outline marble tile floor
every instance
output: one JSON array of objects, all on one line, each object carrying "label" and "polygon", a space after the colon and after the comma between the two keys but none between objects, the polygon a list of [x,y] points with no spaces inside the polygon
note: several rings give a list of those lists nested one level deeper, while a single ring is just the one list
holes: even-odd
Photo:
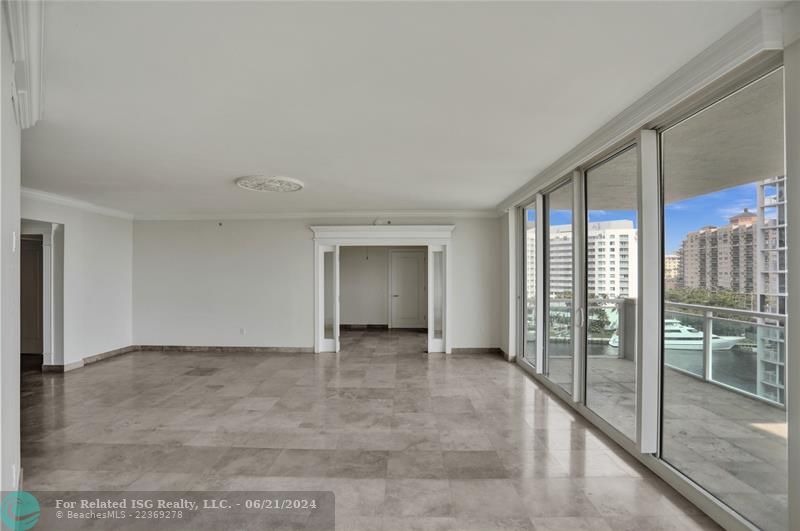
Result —
[{"label": "marble tile floor", "polygon": [[502,530],[670,530],[719,529],[706,516],[527,376],[519,367],[491,354],[424,355],[425,333],[365,330],[345,333],[340,354],[289,354],[141,352],[113,358],[67,374],[24,373],[22,385],[22,420],[24,487],[30,490],[332,490],[336,495],[336,529],[393,530],[415,529]]}]

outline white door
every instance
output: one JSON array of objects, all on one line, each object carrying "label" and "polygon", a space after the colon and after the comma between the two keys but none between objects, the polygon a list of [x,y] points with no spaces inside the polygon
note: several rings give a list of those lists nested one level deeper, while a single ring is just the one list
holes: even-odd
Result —
[{"label": "white door", "polygon": [[425,328],[427,324],[427,307],[426,284],[427,280],[426,251],[418,250],[392,250],[390,262],[390,327],[395,328]]}]

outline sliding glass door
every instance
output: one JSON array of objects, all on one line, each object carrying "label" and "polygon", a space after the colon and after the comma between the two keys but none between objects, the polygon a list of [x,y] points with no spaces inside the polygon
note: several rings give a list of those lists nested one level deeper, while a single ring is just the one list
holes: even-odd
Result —
[{"label": "sliding glass door", "polygon": [[537,351],[537,265],[537,210],[535,203],[521,210],[524,217],[523,224],[523,251],[524,255],[523,280],[523,286],[524,294],[522,307],[523,317],[522,329],[523,341],[522,353],[525,361],[535,367]]},{"label": "sliding glass door", "polygon": [[569,403],[656,472],[684,485],[691,500],[710,512],[719,510],[714,498],[727,508],[719,522],[746,520],[765,531],[788,530],[789,469],[787,412],[793,353],[787,342],[790,210],[785,148],[784,71],[780,67],[717,99],[687,114],[684,108],[658,118],[665,126],[637,131],[614,148],[575,167],[570,177],[542,188],[518,210],[523,216],[520,320],[524,331],[523,356],[537,379],[570,395]]},{"label": "sliding glass door", "polygon": [[546,316],[545,373],[550,380],[572,395],[573,387],[574,330],[573,325],[573,266],[574,260],[573,237],[573,204],[574,186],[571,179],[544,195],[544,201],[546,212],[546,267],[545,287],[547,311]]},{"label": "sliding glass door", "polygon": [[590,168],[586,171],[586,266],[587,286],[586,405],[630,439],[635,440],[636,424],[636,361],[638,274],[638,156],[634,145]]},{"label": "sliding glass door", "polygon": [[788,361],[784,328],[787,294],[786,199],[785,190],[783,104],[783,70],[777,70],[674,126],[662,132],[664,251],[663,403],[662,458],[760,528],[773,531],[787,529],[787,478],[786,367]]}]

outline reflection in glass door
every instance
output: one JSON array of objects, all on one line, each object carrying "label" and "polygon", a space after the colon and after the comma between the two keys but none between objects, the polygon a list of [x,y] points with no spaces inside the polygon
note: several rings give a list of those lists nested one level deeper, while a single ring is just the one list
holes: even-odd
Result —
[{"label": "reflection in glass door", "polygon": [[524,269],[523,340],[523,356],[526,361],[535,367],[536,361],[537,333],[537,312],[536,308],[537,300],[536,285],[537,261],[536,249],[537,239],[536,233],[537,227],[537,213],[535,205],[523,209],[524,217],[524,254],[525,260]]},{"label": "reflection in glass door", "polygon": [[546,324],[547,336],[545,348],[545,372],[550,380],[572,395],[574,342],[573,315],[573,219],[573,184],[571,179],[545,195],[545,203],[547,211],[546,264],[546,290],[547,301]]}]

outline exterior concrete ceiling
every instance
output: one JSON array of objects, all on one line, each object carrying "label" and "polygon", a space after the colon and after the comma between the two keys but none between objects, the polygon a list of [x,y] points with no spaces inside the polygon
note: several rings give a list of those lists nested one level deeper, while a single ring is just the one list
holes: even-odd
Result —
[{"label": "exterior concrete ceiling", "polygon": [[665,204],[735,186],[783,175],[785,171],[784,142],[783,69],[776,71],[664,132],[662,146]]},{"label": "exterior concrete ceiling", "polygon": [[[763,2],[357,3],[163,2],[50,2],[45,9],[45,86],[43,119],[23,135],[23,185],[130,212],[140,217],[191,217],[355,210],[488,210],[757,9]],[[241,190],[232,183],[236,177],[249,174],[284,175],[304,180],[307,188],[295,194],[260,194]]]}]

